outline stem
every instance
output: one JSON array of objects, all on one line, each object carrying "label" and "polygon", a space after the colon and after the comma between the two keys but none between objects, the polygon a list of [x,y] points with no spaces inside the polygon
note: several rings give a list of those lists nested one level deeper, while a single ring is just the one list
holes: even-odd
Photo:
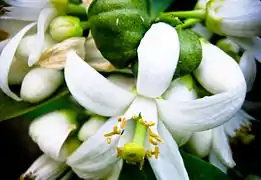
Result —
[{"label": "stem", "polygon": [[181,18],[190,18],[205,19],[205,17],[206,11],[204,10],[193,10],[191,11],[178,11],[163,13],[165,15],[173,16]]},{"label": "stem", "polygon": [[145,136],[146,138],[147,127],[144,125],[138,120],[137,121],[135,131],[133,139],[133,143],[140,145],[143,147],[144,146]]},{"label": "stem", "polygon": [[81,20],[80,25],[83,29],[84,30],[85,30],[89,29],[91,24],[90,23],[89,21],[82,21]]},{"label": "stem", "polygon": [[86,9],[86,8],[81,5],[78,5],[69,3],[67,6],[67,13],[71,14],[80,15],[85,15],[87,14]]},{"label": "stem", "polygon": [[180,28],[184,29],[195,25],[196,24],[202,20],[198,19],[195,19],[192,18],[185,20],[183,24],[178,25],[176,28]]}]

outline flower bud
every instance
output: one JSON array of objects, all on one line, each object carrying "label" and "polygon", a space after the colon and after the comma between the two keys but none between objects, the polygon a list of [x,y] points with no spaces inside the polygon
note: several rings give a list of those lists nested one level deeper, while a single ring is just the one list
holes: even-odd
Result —
[{"label": "flower bud", "polygon": [[64,161],[68,155],[72,153],[79,144],[74,139],[70,140],[69,136],[77,129],[76,114],[74,111],[66,110],[58,110],[60,111],[55,111],[44,115],[34,120],[31,124],[29,128],[29,134],[33,140],[33,141],[37,143],[40,149],[46,154],[52,158],[57,161]]},{"label": "flower bud", "polygon": [[84,123],[82,127],[80,129],[78,135],[79,140],[84,141],[86,140],[91,136],[98,131],[98,130],[105,122],[105,118],[98,116],[95,116],[91,117],[88,121]]},{"label": "flower bud", "polygon": [[22,176],[21,174],[20,180],[34,179],[39,180],[54,180],[56,179],[65,172],[68,167],[66,164],[58,162],[52,159],[48,156],[44,154],[43,154],[34,161],[34,162]]},{"label": "flower bud", "polygon": [[30,69],[27,64],[27,60],[26,62],[25,59],[21,58],[18,58],[14,57],[12,63],[8,76],[8,83],[11,85],[17,85],[21,84],[25,76],[30,70]]},{"label": "flower bud", "polygon": [[[24,37],[21,41],[16,51],[16,56],[21,58],[25,58],[27,60],[32,50],[34,50],[34,47],[35,39],[37,35],[35,34],[33,35],[29,35]],[[46,35],[45,37],[44,46],[44,50],[50,47],[55,43],[49,35]]]},{"label": "flower bud", "polygon": [[191,153],[198,156],[202,158],[207,156],[209,153],[211,148],[212,142],[212,130],[206,130],[208,131],[197,132],[193,133],[193,134],[190,139],[186,145],[186,146]]},{"label": "flower bud", "polygon": [[220,35],[226,35],[242,37],[248,37],[261,36],[261,1],[257,0],[246,0],[242,1],[236,0],[230,0],[226,1],[222,0],[212,0],[207,5],[207,9],[206,24],[209,29],[214,32]]},{"label": "flower bud", "polygon": [[22,99],[25,101],[32,103],[36,103],[41,101],[47,98],[54,93],[63,82],[63,73],[60,71],[51,69],[41,68],[34,68],[25,76],[23,81],[22,84],[20,94]]},{"label": "flower bud", "polygon": [[59,42],[71,37],[81,37],[83,34],[83,28],[81,27],[80,20],[79,18],[71,16],[60,16],[53,19],[49,27],[49,32],[51,36],[54,40],[59,41]]}]

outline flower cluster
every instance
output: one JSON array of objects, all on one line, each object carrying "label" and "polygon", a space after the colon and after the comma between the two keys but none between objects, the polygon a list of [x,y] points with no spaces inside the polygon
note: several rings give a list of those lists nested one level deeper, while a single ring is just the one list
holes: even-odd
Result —
[{"label": "flower cluster", "polygon": [[[9,34],[0,43],[0,87],[5,94],[16,101],[25,101],[29,103],[40,103],[47,99],[57,91],[61,86],[66,85],[74,101],[86,110],[83,123],[78,111],[65,109],[50,112],[35,119],[29,127],[29,134],[43,153],[21,177],[21,179],[70,179],[73,172],[82,179],[118,179],[124,163],[134,164],[142,170],[145,159],[149,161],[157,179],[166,180],[170,179],[188,180],[189,177],[178,148],[184,145],[191,153],[201,157],[209,156],[210,162],[224,171],[235,166],[228,138],[239,136],[241,128],[249,128],[254,118],[241,109],[247,92],[252,90],[256,74],[256,59],[260,61],[261,38],[255,36],[261,35],[261,3],[257,0],[200,0],[193,11],[183,12],[166,12],[153,19],[148,12],[144,10],[144,4],[137,1],[116,2],[108,0],[85,1],[80,4],[73,4],[66,0],[34,1],[9,0],[8,13],[1,17],[0,28]],[[214,45],[210,41],[214,33],[224,36]],[[20,95],[13,90],[14,85],[20,86]],[[117,8],[120,13],[108,11]],[[126,8],[123,13],[121,8]]]}]

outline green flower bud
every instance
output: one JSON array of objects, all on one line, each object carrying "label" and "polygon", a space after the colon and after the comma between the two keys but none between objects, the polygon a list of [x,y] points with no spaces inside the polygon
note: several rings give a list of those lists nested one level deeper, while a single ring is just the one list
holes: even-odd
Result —
[{"label": "green flower bud", "polygon": [[22,99],[25,101],[32,103],[37,103],[47,98],[55,92],[62,83],[63,81],[63,73],[60,71],[52,69],[40,68],[35,68],[30,71],[24,78],[22,84],[20,94]]},{"label": "green flower bud", "polygon": [[81,37],[83,34],[83,29],[81,26],[80,19],[76,17],[70,16],[60,16],[58,17],[53,19],[49,27],[49,32],[51,36],[54,40],[59,41],[59,42],[72,37]]}]

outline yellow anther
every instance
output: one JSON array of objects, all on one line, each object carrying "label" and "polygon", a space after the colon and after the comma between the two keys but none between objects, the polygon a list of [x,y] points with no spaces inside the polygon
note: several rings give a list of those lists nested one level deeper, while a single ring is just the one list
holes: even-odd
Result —
[{"label": "yellow anther", "polygon": [[118,122],[121,122],[121,119],[123,118],[119,117],[118,120]]},{"label": "yellow anther", "polygon": [[154,153],[155,159],[158,159],[159,153],[160,153],[159,148],[158,146],[155,146]]},{"label": "yellow anther", "polygon": [[124,116],[121,120],[121,124],[120,126],[123,130],[126,126],[127,121],[125,117]]},{"label": "yellow anther", "polygon": [[148,150],[146,154],[147,158],[151,158],[152,156],[153,155],[151,150]]},{"label": "yellow anther", "polygon": [[119,130],[118,126],[115,125],[113,128],[114,135],[115,134],[121,134],[121,130]]},{"label": "yellow anther", "polygon": [[116,133],[112,132],[108,132],[110,133],[106,133],[105,132],[104,137],[109,137],[114,135]]},{"label": "yellow anther", "polygon": [[153,137],[149,137],[149,142],[154,145],[158,145],[158,144]]},{"label": "yellow anther", "polygon": [[107,144],[111,144],[111,138],[106,138]]},{"label": "yellow anther", "polygon": [[147,122],[143,120],[142,123],[144,125],[148,127],[153,126],[156,124],[153,122]]},{"label": "yellow anther", "polygon": [[118,157],[122,156],[123,150],[123,148],[117,147],[117,157]]}]

